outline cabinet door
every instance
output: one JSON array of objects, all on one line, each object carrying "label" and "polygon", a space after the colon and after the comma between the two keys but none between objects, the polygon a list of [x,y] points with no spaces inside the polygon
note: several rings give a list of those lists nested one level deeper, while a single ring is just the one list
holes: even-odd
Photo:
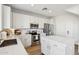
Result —
[{"label": "cabinet door", "polygon": [[45,54],[45,55],[49,55],[50,53],[51,46],[49,42],[47,41],[49,40],[44,39],[46,40],[42,39],[41,42],[41,52]]},{"label": "cabinet door", "polygon": [[21,40],[24,47],[26,48],[30,46],[31,46],[31,35],[29,34],[25,35],[22,35],[18,37],[21,39]]},{"label": "cabinet door", "polygon": [[25,45],[26,41],[23,37],[24,36],[19,36],[19,38],[21,41],[24,47],[26,47],[26,43]]},{"label": "cabinet door", "polygon": [[45,54],[46,54],[46,44],[45,40],[41,39],[41,52]]},{"label": "cabinet door", "polygon": [[3,21],[2,19],[3,24],[3,28],[10,28],[10,20],[11,16],[10,18],[11,14],[11,8],[8,6],[3,5],[2,7],[2,11]]},{"label": "cabinet door", "polygon": [[67,47],[63,44],[59,42],[55,41],[53,41],[51,45],[52,49],[51,47],[51,54],[56,55],[65,55],[66,53],[65,54],[66,48]]},{"label": "cabinet door", "polygon": [[31,35],[29,34],[27,34],[25,38],[26,42],[25,43],[26,48],[27,47],[31,46]]},{"label": "cabinet door", "polygon": [[50,55],[51,53],[51,46],[49,42],[46,42],[47,46],[46,44],[46,55]]}]

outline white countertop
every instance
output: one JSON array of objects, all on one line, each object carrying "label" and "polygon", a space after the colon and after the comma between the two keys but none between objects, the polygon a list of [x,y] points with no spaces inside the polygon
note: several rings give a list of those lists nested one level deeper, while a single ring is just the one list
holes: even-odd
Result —
[{"label": "white countertop", "polygon": [[53,35],[51,36],[42,36],[45,38],[51,40],[55,40],[62,43],[67,44],[75,44],[76,40],[72,38],[61,36]]},{"label": "white countertop", "polygon": [[[51,48],[53,48],[53,45],[57,45],[58,49],[64,48],[66,53],[65,54],[67,54],[67,55],[74,55],[75,50],[74,49],[75,48],[75,45],[77,41],[77,39],[74,38],[71,38],[71,37],[60,36],[60,35],[50,35],[51,36],[41,35],[41,42],[42,40],[46,40],[45,44],[48,45],[48,44],[51,45]],[[47,44],[46,43],[47,43]],[[50,43],[50,44],[49,43]]]},{"label": "white countertop", "polygon": [[0,47],[0,55],[27,55],[27,53],[22,44],[20,40],[20,39],[17,38],[17,44],[15,45],[8,46],[4,47]]},{"label": "white countertop", "polygon": [[75,40],[71,38],[62,36],[58,36],[54,35],[56,36],[49,36],[50,38],[54,38],[52,39],[63,43],[69,44],[72,43],[74,44],[75,42]]}]

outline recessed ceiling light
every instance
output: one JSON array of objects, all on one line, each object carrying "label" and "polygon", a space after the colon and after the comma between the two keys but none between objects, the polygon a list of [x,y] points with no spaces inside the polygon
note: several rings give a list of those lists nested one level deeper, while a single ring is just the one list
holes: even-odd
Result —
[{"label": "recessed ceiling light", "polygon": [[35,4],[31,4],[32,8],[34,5]]}]

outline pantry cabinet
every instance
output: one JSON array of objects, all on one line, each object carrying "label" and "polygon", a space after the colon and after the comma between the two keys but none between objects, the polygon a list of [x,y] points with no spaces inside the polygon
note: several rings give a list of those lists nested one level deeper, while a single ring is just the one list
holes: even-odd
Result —
[{"label": "pantry cabinet", "polygon": [[0,31],[2,28],[2,5],[0,3]]},{"label": "pantry cabinet", "polygon": [[0,29],[9,28],[10,28],[10,24],[11,16],[11,8],[8,6],[0,4]]},{"label": "pantry cabinet", "polygon": [[2,9],[2,17],[3,15],[2,24],[3,22],[2,26],[3,24],[3,28],[10,28],[10,24],[11,14],[11,8],[8,6],[3,5],[2,7],[3,11]]}]

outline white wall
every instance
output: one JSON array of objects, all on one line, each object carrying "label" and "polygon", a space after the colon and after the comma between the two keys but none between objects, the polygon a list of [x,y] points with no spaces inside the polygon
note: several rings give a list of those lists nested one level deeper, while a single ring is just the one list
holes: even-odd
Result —
[{"label": "white wall", "polygon": [[18,13],[13,12],[13,28],[30,28],[30,23],[32,23],[39,24],[39,28],[43,28],[44,23],[47,23],[48,21],[48,19],[38,17],[26,15]]},{"label": "white wall", "polygon": [[[68,15],[63,15],[55,17],[56,27],[56,34],[58,35],[67,36],[71,37],[78,38],[78,20],[77,16],[70,14],[66,14]],[[67,34],[67,31],[69,31],[69,34]]]},{"label": "white wall", "polygon": [[48,23],[51,24],[55,24],[54,18],[52,18],[48,20]]}]

